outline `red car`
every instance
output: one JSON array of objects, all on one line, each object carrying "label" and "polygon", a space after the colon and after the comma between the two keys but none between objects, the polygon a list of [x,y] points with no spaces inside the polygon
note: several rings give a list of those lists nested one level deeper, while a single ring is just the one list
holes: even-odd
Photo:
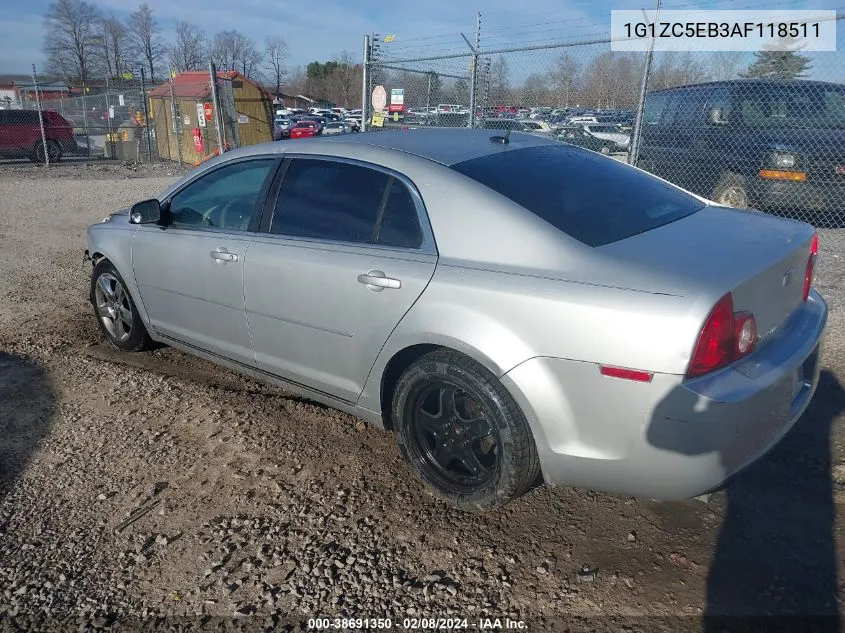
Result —
[{"label": "red car", "polygon": [[[26,158],[38,162],[45,162],[45,152],[37,110],[0,110],[0,158]],[[42,116],[46,141],[46,149],[50,162],[58,162],[64,153],[76,151],[77,147],[73,134],[73,125],[58,113],[53,111],[43,111]]]},{"label": "red car", "polygon": [[316,121],[304,120],[305,121],[300,121],[293,125],[290,130],[290,139],[313,137],[319,133],[319,125]]}]

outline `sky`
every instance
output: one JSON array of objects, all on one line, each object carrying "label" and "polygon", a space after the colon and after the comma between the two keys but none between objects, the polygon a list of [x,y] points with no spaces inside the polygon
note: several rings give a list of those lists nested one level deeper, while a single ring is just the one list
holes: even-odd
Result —
[{"label": "sky", "polygon": [[[315,60],[325,61],[346,50],[356,60],[360,59],[364,34],[374,32],[395,35],[395,41],[383,45],[393,58],[410,58],[467,51],[461,32],[474,37],[477,10],[481,12],[481,47],[493,48],[608,37],[611,9],[653,8],[654,0],[491,0],[426,0],[419,2],[372,0],[322,0],[308,4],[298,0],[147,0],[167,38],[178,20],[185,20],[197,24],[210,36],[220,30],[235,28],[260,43],[268,35],[282,35],[290,46],[289,66],[303,65]],[[51,0],[4,1],[5,6],[0,17],[0,73],[30,73],[33,64],[43,67],[43,16]],[[662,0],[666,8],[710,9],[836,8],[836,0]],[[94,0],[105,13],[124,19],[136,6],[135,0]],[[524,63],[530,68],[533,58],[525,57]]]}]

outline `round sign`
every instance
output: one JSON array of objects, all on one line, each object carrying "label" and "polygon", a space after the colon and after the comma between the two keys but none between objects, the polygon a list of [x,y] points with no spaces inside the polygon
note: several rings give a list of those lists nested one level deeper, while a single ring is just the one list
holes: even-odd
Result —
[{"label": "round sign", "polygon": [[387,103],[387,94],[385,88],[379,84],[373,90],[371,100],[373,109],[377,112],[382,112]]},{"label": "round sign", "polygon": [[204,115],[206,120],[210,122],[212,120],[213,116],[212,104],[210,103],[205,103],[203,107],[204,109]]}]

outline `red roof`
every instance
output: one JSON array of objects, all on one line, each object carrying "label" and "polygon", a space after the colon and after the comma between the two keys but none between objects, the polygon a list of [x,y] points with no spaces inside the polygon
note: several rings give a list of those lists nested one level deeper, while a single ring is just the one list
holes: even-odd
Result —
[{"label": "red roof", "polygon": [[[190,71],[181,73],[172,79],[173,91],[176,98],[205,98],[211,95],[211,83],[208,71]],[[170,97],[170,82],[165,82],[149,92],[149,97]],[[250,81],[236,71],[217,71],[218,79],[233,79],[237,78],[246,81]]]}]

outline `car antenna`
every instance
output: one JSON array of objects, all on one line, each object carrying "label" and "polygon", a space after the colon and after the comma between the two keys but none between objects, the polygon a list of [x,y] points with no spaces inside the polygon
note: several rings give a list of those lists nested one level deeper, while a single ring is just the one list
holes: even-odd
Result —
[{"label": "car antenna", "polygon": [[488,139],[492,142],[503,144],[509,144],[509,138],[511,130],[507,129],[504,136],[493,136]]}]

